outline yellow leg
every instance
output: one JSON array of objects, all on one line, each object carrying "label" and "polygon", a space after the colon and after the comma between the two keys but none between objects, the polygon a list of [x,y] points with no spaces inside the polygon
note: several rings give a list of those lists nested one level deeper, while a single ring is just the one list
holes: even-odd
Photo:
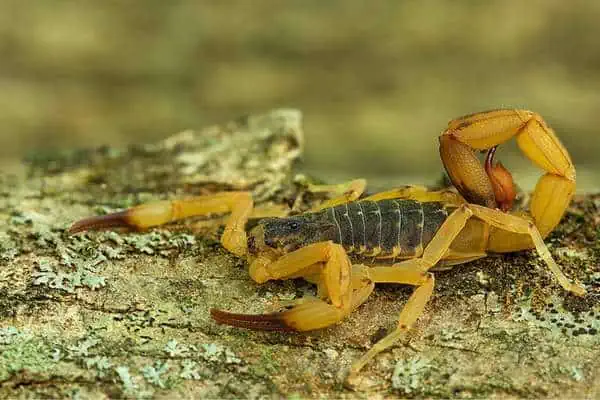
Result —
[{"label": "yellow leg", "polygon": [[378,342],[366,353],[358,360],[352,364],[347,380],[351,383],[355,380],[358,373],[366,364],[378,354],[397,343],[411,328],[424,311],[424,307],[431,297],[434,285],[434,279],[433,274],[427,274],[427,280],[421,285],[416,288],[399,315],[397,328],[392,332]]},{"label": "yellow leg", "polygon": [[585,289],[569,281],[564,275],[554,261],[551,256],[534,224],[522,218],[473,204],[464,204],[449,216],[426,248],[421,258],[408,260],[390,267],[372,268],[369,272],[369,278],[374,282],[392,282],[412,284],[418,286],[403,309],[400,315],[397,329],[376,344],[364,355],[352,365],[348,379],[353,380],[361,368],[365,365],[379,353],[392,346],[407,332],[422,313],[425,305],[431,296],[434,284],[433,275],[426,273],[449,253],[449,247],[465,226],[470,217],[474,216],[497,228],[520,234],[526,234],[530,235],[539,253],[564,288],[578,295],[585,295]]},{"label": "yellow leg", "polygon": [[337,196],[320,204],[312,209],[311,211],[318,211],[327,208],[347,203],[359,199],[364,192],[367,183],[365,179],[356,179],[346,183],[327,185],[319,185],[307,184],[307,191],[314,193],[331,193]]},{"label": "yellow leg", "polygon": [[459,194],[449,191],[428,191],[424,186],[408,186],[406,187],[394,189],[382,192],[367,197],[363,200],[377,201],[391,199],[407,199],[422,202],[442,202],[449,205],[460,205],[465,203],[465,201]]},{"label": "yellow leg", "polygon": [[74,223],[68,232],[76,233],[81,231],[117,227],[128,227],[136,229],[144,229],[161,225],[192,216],[215,214],[231,213],[225,228],[221,241],[224,247],[233,253],[239,256],[245,255],[247,251],[247,242],[245,230],[245,225],[253,209],[253,201],[250,192],[225,192],[182,200],[162,201],[144,204],[119,212],[102,216],[87,218]]},{"label": "yellow leg", "polygon": [[520,148],[527,157],[546,172],[536,186],[531,203],[531,214],[542,237],[546,237],[559,222],[574,193],[576,175],[574,166],[567,151],[553,131],[537,113],[524,110],[496,110],[466,116],[450,122],[447,129],[440,138],[440,151],[444,165],[453,183],[469,202],[495,208],[495,199],[491,182],[479,160],[474,156],[473,149],[480,150],[489,149],[510,139],[515,137]]},{"label": "yellow leg", "polygon": [[[493,226],[499,229],[516,234],[525,235],[529,236],[533,243],[539,255],[545,262],[562,287],[566,290],[576,295],[581,296],[585,295],[586,291],[582,286],[572,282],[567,278],[553,259],[543,240],[542,236],[533,222],[518,216],[506,214],[499,211],[475,205],[468,205],[474,215]],[[490,242],[494,241],[494,231],[491,231]]]},{"label": "yellow leg", "polygon": [[351,307],[343,312],[339,308],[334,312],[332,306],[320,300],[312,300],[308,302],[303,302],[290,310],[280,313],[281,317],[288,326],[293,326],[295,330],[304,331],[317,329],[337,323],[344,317],[364,303],[373,290],[375,282],[390,282],[402,284],[419,285],[426,284],[430,279],[431,274],[420,272],[409,266],[404,267],[400,263],[396,266],[388,267],[377,267],[371,268],[360,265],[353,266],[352,295]]},{"label": "yellow leg", "polygon": [[348,380],[352,381],[364,366],[379,353],[394,345],[413,325],[423,312],[425,305],[431,296],[434,285],[434,276],[427,271],[436,265],[446,253],[453,241],[463,228],[472,214],[467,205],[463,205],[449,216],[425,249],[422,258],[407,260],[389,267],[376,267],[369,270],[369,278],[376,283],[383,282],[409,284],[417,286],[401,312],[396,330],[377,342],[373,347],[351,366]]}]

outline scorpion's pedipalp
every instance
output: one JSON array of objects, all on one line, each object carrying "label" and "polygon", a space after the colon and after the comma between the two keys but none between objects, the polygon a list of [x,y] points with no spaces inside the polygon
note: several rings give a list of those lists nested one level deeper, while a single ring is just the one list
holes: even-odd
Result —
[{"label": "scorpion's pedipalp", "polygon": [[221,241],[224,247],[233,253],[239,256],[245,255],[247,251],[247,243],[245,225],[253,209],[253,201],[250,192],[225,192],[182,200],[162,201],[143,204],[116,213],[85,219],[77,222],[69,229],[69,233],[77,233],[85,230],[118,227],[128,227],[139,230],[162,225],[192,216],[231,213],[224,231]]}]

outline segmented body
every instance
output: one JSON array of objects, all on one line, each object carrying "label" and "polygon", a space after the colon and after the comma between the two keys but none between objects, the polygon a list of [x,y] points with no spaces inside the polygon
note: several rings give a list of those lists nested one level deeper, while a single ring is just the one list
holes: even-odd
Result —
[{"label": "segmented body", "polygon": [[420,256],[423,251],[452,210],[438,202],[430,202],[424,203],[411,200],[392,199],[390,200],[370,201],[366,200],[349,203],[323,210],[319,212],[335,226],[328,239],[340,244],[346,249],[347,253],[359,257],[392,258],[408,258]]}]

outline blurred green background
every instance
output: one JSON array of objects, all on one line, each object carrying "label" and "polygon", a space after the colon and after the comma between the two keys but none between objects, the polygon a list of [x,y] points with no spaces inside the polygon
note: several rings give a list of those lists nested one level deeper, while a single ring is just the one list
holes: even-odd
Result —
[{"label": "blurred green background", "polygon": [[[107,144],[115,146],[156,140],[187,128],[196,128],[277,107],[298,107],[304,112],[306,139],[305,169],[331,180],[363,176],[376,180],[374,185],[389,186],[401,183],[431,183],[441,176],[436,137],[451,118],[489,108],[512,107],[532,109],[542,114],[563,140],[577,164],[580,190],[597,190],[600,186],[600,136],[597,129],[600,115],[600,1],[418,1],[206,1],[156,0],[134,1],[1,0],[0,5],[0,158],[5,165],[29,152]],[[526,188],[534,182],[537,173],[514,150],[499,153]]]}]

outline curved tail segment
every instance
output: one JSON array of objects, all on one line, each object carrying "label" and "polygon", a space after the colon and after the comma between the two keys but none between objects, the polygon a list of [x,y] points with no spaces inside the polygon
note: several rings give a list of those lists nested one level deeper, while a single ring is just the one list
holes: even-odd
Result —
[{"label": "curved tail segment", "polygon": [[[440,153],[444,166],[454,185],[463,196],[471,203],[491,208],[508,208],[501,201],[499,206],[494,189],[503,189],[511,185],[508,181],[494,182],[496,178],[506,179],[506,175],[496,168],[486,170],[475,154],[475,150],[486,151],[514,138],[524,155],[545,172],[538,182],[532,196],[530,208],[531,216],[542,237],[546,237],[560,221],[575,191],[576,172],[568,152],[556,135],[539,114],[526,110],[492,110],[462,117],[451,121],[440,137]],[[529,239],[518,239],[519,244],[503,235],[500,239],[491,241],[498,244],[502,251],[514,251],[533,246]],[[501,243],[513,242],[514,246],[504,247]]]}]

